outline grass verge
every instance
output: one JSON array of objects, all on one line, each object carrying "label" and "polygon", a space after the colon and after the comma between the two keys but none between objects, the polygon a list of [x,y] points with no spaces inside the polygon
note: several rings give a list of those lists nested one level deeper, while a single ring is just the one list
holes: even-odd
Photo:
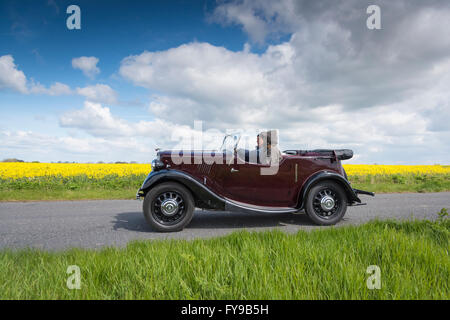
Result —
[{"label": "grass verge", "polygon": [[142,175],[119,176],[115,175],[107,176],[100,178],[91,178],[84,175],[68,177],[55,176],[31,178],[7,179],[0,179],[0,201],[22,201],[45,200],[70,200],[115,199],[134,199],[137,191],[145,179],[147,175]]},{"label": "grass verge", "polygon": [[[0,299],[7,299],[449,299],[450,262],[448,256],[450,224],[447,218],[438,222],[420,221],[396,222],[392,221],[374,222],[359,226],[323,229],[309,232],[301,231],[296,234],[286,234],[278,231],[264,232],[238,232],[222,238],[192,240],[143,241],[131,243],[125,249],[109,248],[98,251],[74,249],[66,252],[52,253],[34,250],[0,251]],[[369,276],[366,272],[368,265],[378,265],[381,270],[381,290],[368,290],[366,283]],[[65,284],[69,276],[66,272],[69,265],[78,265],[81,271],[81,290],[69,290]]]},{"label": "grass verge", "polygon": [[378,193],[416,192],[435,192],[450,191],[450,175],[444,174],[393,174],[391,175],[376,175],[354,176],[349,176],[349,179],[352,183],[353,187]]},{"label": "grass verge", "polygon": [[[45,200],[75,200],[98,199],[134,199],[137,190],[145,179],[146,175],[135,175],[131,176],[108,176],[98,179],[86,177],[88,176],[58,177],[23,178],[17,179],[0,179],[0,201],[22,201]],[[410,174],[394,174],[392,175],[380,175],[348,176],[351,182],[353,187],[378,193],[417,192],[435,192],[450,191],[450,176],[443,174],[428,175]]]}]

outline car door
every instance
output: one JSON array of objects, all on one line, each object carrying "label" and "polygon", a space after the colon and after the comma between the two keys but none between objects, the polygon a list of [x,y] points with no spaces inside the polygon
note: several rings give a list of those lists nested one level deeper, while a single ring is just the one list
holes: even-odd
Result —
[{"label": "car door", "polygon": [[215,186],[220,189],[222,195],[229,199],[249,204],[262,206],[285,207],[292,206],[293,194],[292,188],[294,181],[294,175],[292,163],[283,157],[279,165],[278,171],[272,175],[266,175],[262,174],[262,170],[267,170],[270,166],[253,163],[237,163],[236,159],[232,164],[225,164],[220,166],[220,170],[216,174],[215,180],[217,185]]}]

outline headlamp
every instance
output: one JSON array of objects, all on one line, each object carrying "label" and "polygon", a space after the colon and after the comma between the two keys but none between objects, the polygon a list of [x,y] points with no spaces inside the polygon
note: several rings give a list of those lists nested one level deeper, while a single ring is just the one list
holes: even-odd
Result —
[{"label": "headlamp", "polygon": [[157,159],[153,160],[151,164],[153,172],[154,171],[156,171],[164,168],[165,166],[163,162],[160,160]]}]

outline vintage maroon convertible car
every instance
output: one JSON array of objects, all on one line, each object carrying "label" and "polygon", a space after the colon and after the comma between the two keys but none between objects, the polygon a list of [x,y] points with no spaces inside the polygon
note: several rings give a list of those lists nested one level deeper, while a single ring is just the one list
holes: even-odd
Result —
[{"label": "vintage maroon convertible car", "polygon": [[[269,165],[249,162],[238,158],[235,145],[234,150],[230,152],[223,149],[223,158],[228,160],[223,163],[213,163],[205,160],[205,154],[211,155],[211,151],[179,151],[159,151],[156,158],[152,163],[152,170],[137,193],[137,198],[144,198],[143,209],[146,220],[154,229],[165,232],[182,230],[191,221],[195,207],[211,210],[230,211],[250,211],[264,213],[294,213],[303,210],[314,223],[321,225],[333,225],[342,219],[348,206],[361,204],[358,194],[374,195],[373,193],[352,188],[340,161],[350,159],[353,155],[352,150],[287,150],[282,153],[277,173],[272,175],[261,175],[261,169]],[[188,161],[178,164],[173,159],[174,154]]]}]

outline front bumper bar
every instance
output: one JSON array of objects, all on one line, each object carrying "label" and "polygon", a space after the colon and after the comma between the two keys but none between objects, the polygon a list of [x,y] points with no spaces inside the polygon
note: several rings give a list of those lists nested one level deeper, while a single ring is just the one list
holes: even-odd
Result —
[{"label": "front bumper bar", "polygon": [[136,200],[139,200],[145,196],[143,191],[140,189],[139,189],[136,194]]}]

